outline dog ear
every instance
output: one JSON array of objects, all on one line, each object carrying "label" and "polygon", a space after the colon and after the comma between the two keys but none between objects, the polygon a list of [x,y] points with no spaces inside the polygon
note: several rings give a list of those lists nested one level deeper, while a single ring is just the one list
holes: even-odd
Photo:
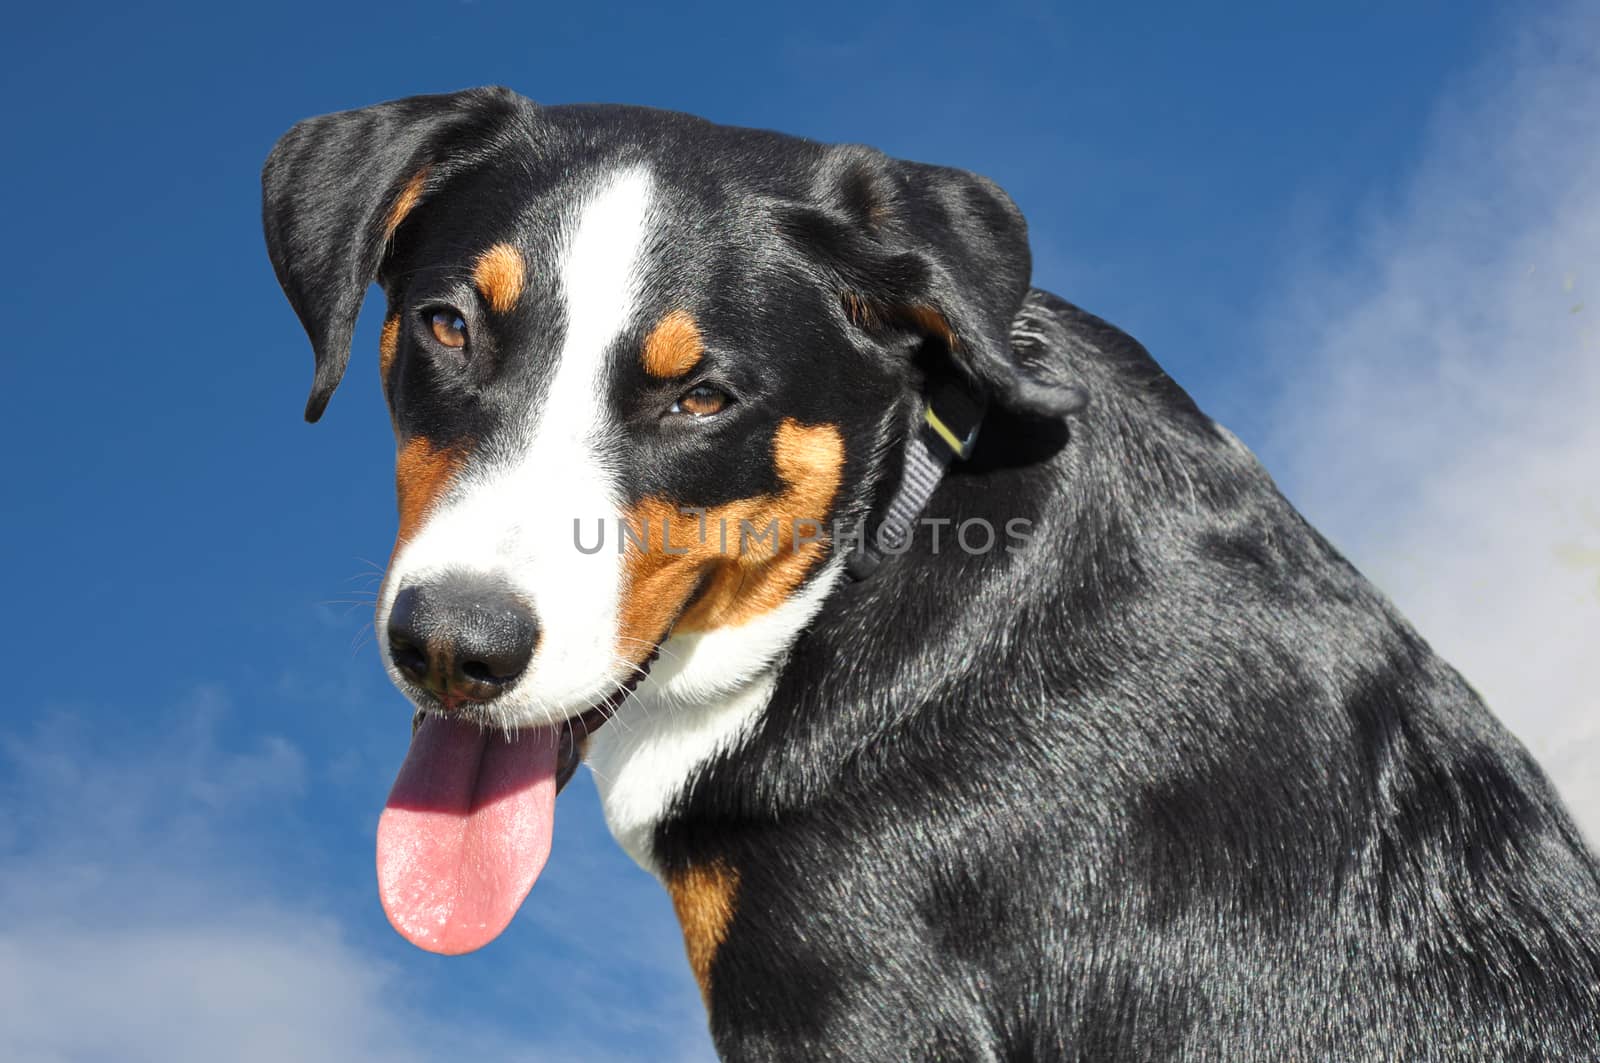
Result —
[{"label": "dog ear", "polygon": [[804,240],[821,249],[841,284],[844,308],[856,325],[873,333],[897,329],[942,344],[960,370],[994,402],[1024,416],[1057,417],[1080,409],[1084,396],[1081,389],[1031,371],[1011,348],[1011,326],[1029,289],[1031,262],[1025,220],[1009,196],[994,181],[966,171],[892,159],[873,149],[848,144],[828,150],[816,196],[823,206],[790,217],[806,230]]},{"label": "dog ear", "polygon": [[527,102],[506,88],[484,88],[443,95],[417,96],[301,121],[278,141],[263,167],[263,224],[269,256],[284,292],[310,338],[315,354],[315,377],[304,415],[309,422],[318,420],[346,370],[353,330],[368,285],[378,278],[389,243],[406,216],[451,175],[481,159],[499,131]]}]

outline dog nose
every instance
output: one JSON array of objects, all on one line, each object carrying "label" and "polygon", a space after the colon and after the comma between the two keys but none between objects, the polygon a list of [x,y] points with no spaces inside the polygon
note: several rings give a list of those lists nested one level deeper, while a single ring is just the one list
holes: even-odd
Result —
[{"label": "dog nose", "polygon": [[531,609],[505,585],[485,577],[455,575],[401,588],[393,604],[387,626],[391,659],[402,674],[439,697],[448,709],[467,701],[484,703],[502,694],[526,670],[537,642],[538,627]]}]

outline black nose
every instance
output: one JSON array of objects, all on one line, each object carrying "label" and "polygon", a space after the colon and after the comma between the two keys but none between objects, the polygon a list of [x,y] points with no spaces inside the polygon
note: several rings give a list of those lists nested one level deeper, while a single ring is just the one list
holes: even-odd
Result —
[{"label": "black nose", "polygon": [[404,676],[438,696],[448,709],[465,701],[482,702],[496,698],[524,672],[534,652],[538,631],[532,610],[505,586],[489,577],[455,574],[402,588],[393,603],[387,627],[391,659]]}]

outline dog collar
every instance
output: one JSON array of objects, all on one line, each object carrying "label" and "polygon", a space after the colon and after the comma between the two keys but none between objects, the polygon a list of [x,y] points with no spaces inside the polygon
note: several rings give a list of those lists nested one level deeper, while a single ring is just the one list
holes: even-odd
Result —
[{"label": "dog collar", "polygon": [[869,532],[860,536],[846,564],[850,577],[860,582],[872,574],[887,556],[899,555],[907,549],[915,524],[952,462],[971,456],[986,407],[984,399],[953,378],[944,378],[931,389],[921,421],[908,442],[901,481],[881,522]]}]

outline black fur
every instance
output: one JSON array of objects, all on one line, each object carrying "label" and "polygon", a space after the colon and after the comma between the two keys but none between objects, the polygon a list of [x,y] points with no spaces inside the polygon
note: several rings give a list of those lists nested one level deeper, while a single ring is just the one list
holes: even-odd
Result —
[{"label": "black fur", "polygon": [[[513,240],[537,266],[553,244],[539,207],[573,193],[575,174],[647,160],[678,236],[662,252],[643,304],[691,307],[707,338],[706,371],[740,401],[704,428],[666,427],[656,413],[672,394],[636,368],[638,335],[618,343],[612,402],[623,431],[615,458],[632,492],[708,505],[775,489],[769,442],[779,418],[838,425],[846,444],[845,487],[830,516],[859,519],[885,504],[928,370],[960,372],[993,399],[974,458],[953,468],[925,515],[949,521],[937,554],[927,538],[863,583],[838,587],[792,650],[754,735],[699,773],[654,840],[666,873],[717,862],[738,874],[735,913],[710,969],[710,1016],[717,1047],[729,1059],[1423,1060],[1600,1059],[1600,871],[1536,764],[1382,597],[1290,507],[1248,451],[1208,419],[1133,339],[1053,296],[1030,288],[1025,224],[1002,191],[977,176],[660,112],[614,107],[539,108],[501,89],[408,100],[305,122],[281,142],[264,172],[268,248],[318,353],[312,420],[339,381],[364,287],[378,277],[402,322],[400,352],[386,382],[399,436],[488,445],[511,412],[541,400],[561,322],[537,292],[509,316],[474,308],[461,265],[494,240]],[[427,346],[415,314],[440,301],[462,306],[480,343],[471,362]],[[1027,548],[972,554],[950,547],[955,526],[1032,521]],[[426,164],[428,201],[386,246],[381,224],[401,187]]]},{"label": "black fur", "polygon": [[476,166],[520,109],[520,98],[504,89],[482,89],[446,96],[415,97],[302,121],[277,143],[263,170],[263,223],[269,255],[286,296],[309,333],[316,359],[315,382],[305,411],[307,421],[318,421],[347,366],[351,337],[366,288],[377,277],[385,254],[384,219],[405,185],[427,166],[432,187],[443,186],[452,174]]},{"label": "black fur", "polygon": [[1067,432],[1009,419],[986,425],[973,468],[956,468],[929,512],[950,519],[1032,517],[1037,548],[1013,554],[913,553],[834,597],[796,647],[756,738],[704,774],[657,840],[668,865],[721,859],[741,872],[738,912],[712,971],[712,1012],[719,1050],[736,1059],[1447,1060],[1600,1058],[1600,872],[1540,770],[1464,682],[1279,494],[1253,457],[1205,416],[1133,339],[1053,296],[1034,291],[1016,322],[1019,345],[1087,386],[1092,404]]}]

